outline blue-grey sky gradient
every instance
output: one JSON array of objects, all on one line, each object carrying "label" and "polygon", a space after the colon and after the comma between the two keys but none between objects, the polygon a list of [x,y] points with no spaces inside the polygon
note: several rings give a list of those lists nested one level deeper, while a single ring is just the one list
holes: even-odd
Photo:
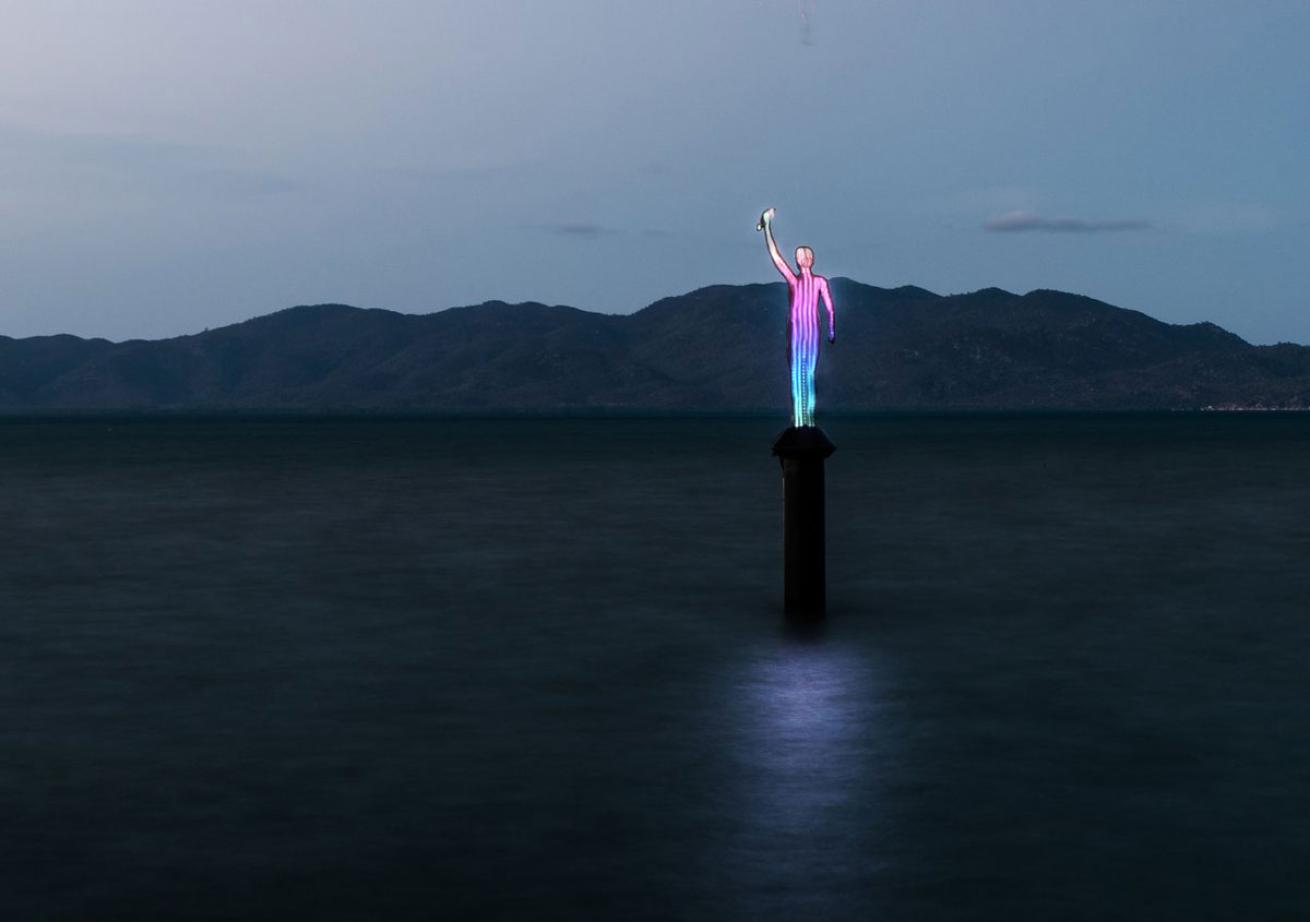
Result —
[{"label": "blue-grey sky gradient", "polygon": [[1046,286],[1083,293],[1176,322],[1212,320],[1255,342],[1310,341],[1310,67],[1310,4],[1303,0],[1114,0],[1060,4],[1042,0],[666,0],[657,4],[622,0],[372,0],[18,0],[4,4],[0,41],[0,334],[71,332],[119,339],[192,333],[299,303],[333,301],[419,312],[490,299],[545,301],[616,313],[707,284],[775,279],[754,224],[762,207],[776,205],[779,243],[812,245],[818,271],[887,286],[914,283],[946,294],[994,285],[1021,292]]}]

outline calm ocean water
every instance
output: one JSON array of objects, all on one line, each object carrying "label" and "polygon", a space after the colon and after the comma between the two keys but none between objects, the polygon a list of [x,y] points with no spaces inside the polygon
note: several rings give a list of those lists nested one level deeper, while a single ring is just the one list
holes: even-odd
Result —
[{"label": "calm ocean water", "polygon": [[97,420],[0,422],[0,911],[5,919],[907,919],[1292,919],[1310,914],[1310,413],[1194,416],[832,419],[823,424],[840,449],[829,463],[829,623],[817,637],[786,632],[780,613],[781,485],[769,420]]}]

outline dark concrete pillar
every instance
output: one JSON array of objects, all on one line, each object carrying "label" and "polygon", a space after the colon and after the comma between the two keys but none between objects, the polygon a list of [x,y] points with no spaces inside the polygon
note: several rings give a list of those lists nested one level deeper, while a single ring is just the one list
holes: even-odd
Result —
[{"label": "dark concrete pillar", "polygon": [[784,431],[774,443],[773,454],[781,460],[784,485],[784,599],[788,618],[807,620],[823,618],[826,603],[824,462],[835,450],[835,446],[819,427],[791,427]]}]

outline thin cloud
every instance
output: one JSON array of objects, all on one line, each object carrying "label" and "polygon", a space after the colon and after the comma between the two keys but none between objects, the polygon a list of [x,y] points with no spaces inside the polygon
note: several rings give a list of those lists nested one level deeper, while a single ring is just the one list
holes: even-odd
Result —
[{"label": "thin cloud", "polygon": [[557,235],[588,239],[594,239],[604,236],[610,236],[621,233],[618,229],[590,222],[562,222],[551,224],[542,225],[541,229]]},{"label": "thin cloud", "polygon": [[601,238],[636,234],[661,237],[670,235],[668,231],[656,228],[624,229],[581,220],[580,222],[565,222],[531,225],[534,229],[555,235],[580,239],[593,240]]},{"label": "thin cloud", "polygon": [[1028,211],[1012,211],[986,221],[982,226],[986,231],[1003,233],[1024,232],[1077,233],[1081,234],[1145,230],[1151,228],[1150,222],[1135,219],[1098,221],[1072,218],[1045,218]]}]

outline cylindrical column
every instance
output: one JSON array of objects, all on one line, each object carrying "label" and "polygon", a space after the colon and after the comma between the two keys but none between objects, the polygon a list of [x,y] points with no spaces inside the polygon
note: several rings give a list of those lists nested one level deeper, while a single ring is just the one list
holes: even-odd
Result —
[{"label": "cylindrical column", "polygon": [[813,619],[823,617],[826,602],[825,507],[824,463],[836,447],[818,427],[793,427],[784,431],[775,442],[772,453],[780,458],[784,484],[784,599],[786,612],[790,618]]}]

